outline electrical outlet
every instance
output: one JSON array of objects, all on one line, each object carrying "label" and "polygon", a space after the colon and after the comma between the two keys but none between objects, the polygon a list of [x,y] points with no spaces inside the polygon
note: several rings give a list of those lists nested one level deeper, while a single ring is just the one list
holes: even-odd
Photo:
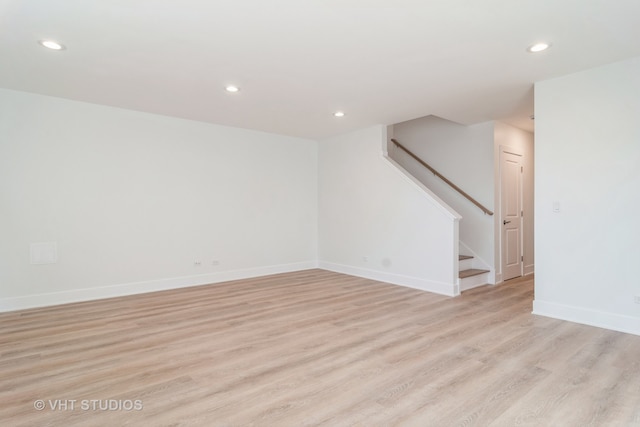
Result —
[{"label": "electrical outlet", "polygon": [[197,266],[201,266],[202,262],[198,260],[195,260],[194,262],[194,266],[199,267]]},{"label": "electrical outlet", "polygon": [[221,263],[217,260],[212,260],[211,265],[214,266],[219,266],[220,264]]},{"label": "electrical outlet", "polygon": [[364,261],[362,262],[368,262],[368,260],[369,260],[367,256],[363,256],[362,260]]}]

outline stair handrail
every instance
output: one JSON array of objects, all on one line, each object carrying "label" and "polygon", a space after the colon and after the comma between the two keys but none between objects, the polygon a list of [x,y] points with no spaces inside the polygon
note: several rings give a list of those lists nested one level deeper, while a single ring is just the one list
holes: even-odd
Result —
[{"label": "stair handrail", "polygon": [[468,194],[461,189],[441,174],[435,169],[429,165],[416,155],[407,148],[405,147],[395,139],[392,138],[391,141],[397,146],[404,151],[410,156],[447,184],[483,211],[486,215],[494,215],[494,213],[485,207]]}]

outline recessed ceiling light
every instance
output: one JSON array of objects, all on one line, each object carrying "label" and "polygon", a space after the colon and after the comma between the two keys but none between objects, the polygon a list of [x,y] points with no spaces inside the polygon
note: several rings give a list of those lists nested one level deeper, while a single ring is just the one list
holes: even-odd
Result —
[{"label": "recessed ceiling light", "polygon": [[542,42],[531,45],[531,46],[528,47],[527,51],[533,53],[541,52],[548,49],[551,45],[550,43]]},{"label": "recessed ceiling light", "polygon": [[345,113],[341,111],[338,111],[333,114],[336,117],[344,117],[345,115]]},{"label": "recessed ceiling light", "polygon": [[229,85],[225,87],[225,90],[228,92],[235,93],[240,91],[239,87],[233,85]]},{"label": "recessed ceiling light", "polygon": [[54,50],[64,50],[65,46],[60,43],[53,40],[44,39],[46,40],[41,40],[40,39],[39,44],[49,49]]}]

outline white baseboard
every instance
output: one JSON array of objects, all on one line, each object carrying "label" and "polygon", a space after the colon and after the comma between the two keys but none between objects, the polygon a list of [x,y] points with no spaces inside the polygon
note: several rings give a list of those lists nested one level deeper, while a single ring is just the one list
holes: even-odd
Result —
[{"label": "white baseboard", "polygon": [[456,284],[452,284],[427,280],[415,277],[401,275],[373,270],[364,269],[357,267],[322,261],[318,262],[318,268],[336,272],[383,282],[412,288],[439,294],[450,296],[455,296],[460,294],[459,286]]},{"label": "white baseboard", "polygon": [[502,284],[503,282],[502,277],[502,273],[500,272],[501,273],[496,273],[493,277],[493,282],[490,284],[496,284],[494,285]]},{"label": "white baseboard", "polygon": [[534,274],[534,264],[530,264],[532,265],[528,265],[524,266],[524,276],[526,276]]},{"label": "white baseboard", "polygon": [[131,295],[173,289],[211,284],[229,281],[316,268],[319,264],[315,261],[259,267],[239,270],[226,271],[208,274],[154,280],[93,288],[78,289],[58,292],[4,298],[0,298],[0,312],[4,312],[70,303]]},{"label": "white baseboard", "polygon": [[533,314],[559,319],[592,326],[613,330],[636,335],[640,335],[640,318],[599,311],[580,307],[571,306],[538,300],[534,300],[533,305]]}]

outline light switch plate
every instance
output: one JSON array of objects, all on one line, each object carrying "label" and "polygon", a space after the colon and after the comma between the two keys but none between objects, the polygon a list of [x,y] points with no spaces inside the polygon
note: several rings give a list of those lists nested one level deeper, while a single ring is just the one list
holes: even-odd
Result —
[{"label": "light switch plate", "polygon": [[30,263],[33,265],[49,264],[53,264],[57,263],[58,258],[57,249],[57,242],[40,242],[38,243],[31,243],[30,248]]}]

